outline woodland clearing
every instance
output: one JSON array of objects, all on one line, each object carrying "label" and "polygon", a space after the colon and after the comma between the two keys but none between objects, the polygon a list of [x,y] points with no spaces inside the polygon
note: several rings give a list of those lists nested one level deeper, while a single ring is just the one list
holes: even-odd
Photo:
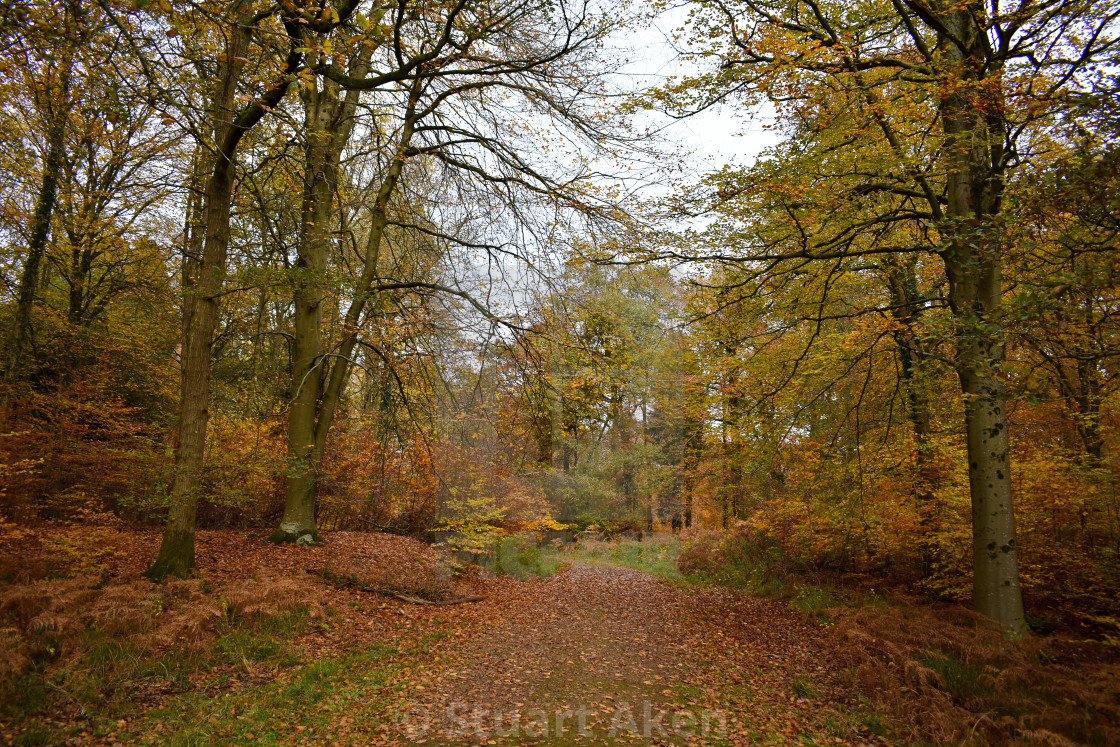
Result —
[{"label": "woodland clearing", "polygon": [[[0,744],[698,743],[703,744],[1120,744],[1120,0],[863,0],[653,0],[3,0],[0,27]],[[745,147],[709,157],[672,133],[719,112]]]}]

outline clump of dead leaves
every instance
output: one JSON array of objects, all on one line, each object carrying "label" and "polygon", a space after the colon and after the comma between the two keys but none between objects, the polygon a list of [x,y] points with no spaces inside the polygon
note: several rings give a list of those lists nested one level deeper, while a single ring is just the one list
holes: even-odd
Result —
[{"label": "clump of dead leaves", "polygon": [[308,566],[307,571],[325,580],[350,584],[364,590],[434,601],[446,599],[452,592],[452,576],[450,564],[445,556],[425,544],[405,538],[398,538],[397,542],[392,543],[392,553],[388,544],[382,544],[380,551],[373,554],[359,551],[335,552],[321,566]]}]

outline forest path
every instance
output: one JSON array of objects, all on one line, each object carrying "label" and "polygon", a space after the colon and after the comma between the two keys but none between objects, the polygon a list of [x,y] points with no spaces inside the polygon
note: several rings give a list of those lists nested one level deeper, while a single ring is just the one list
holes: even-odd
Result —
[{"label": "forest path", "polygon": [[677,585],[621,566],[578,564],[546,580],[518,585],[483,633],[464,643],[430,680],[429,688],[405,708],[398,733],[419,744],[705,744],[833,744],[871,741],[850,704],[855,700],[836,680],[819,627],[783,604],[724,588]]}]

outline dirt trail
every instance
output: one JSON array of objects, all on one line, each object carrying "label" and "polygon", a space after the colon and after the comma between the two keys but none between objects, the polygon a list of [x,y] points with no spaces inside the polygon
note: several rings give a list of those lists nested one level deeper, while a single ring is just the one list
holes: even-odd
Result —
[{"label": "dirt trail", "polygon": [[621,744],[711,744],[866,743],[872,740],[851,712],[851,698],[830,669],[818,626],[779,603],[720,588],[700,588],[671,584],[641,572],[616,566],[578,564],[550,579],[520,585],[485,632],[467,644],[402,717],[401,730],[410,742],[426,744],[589,744],[596,741]]}]

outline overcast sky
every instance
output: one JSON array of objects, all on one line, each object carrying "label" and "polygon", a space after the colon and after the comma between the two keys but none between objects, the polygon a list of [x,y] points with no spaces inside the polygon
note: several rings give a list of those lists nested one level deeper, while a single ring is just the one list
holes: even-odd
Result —
[{"label": "overcast sky", "polygon": [[[666,118],[650,119],[650,126],[665,127],[662,131],[667,138],[684,146],[701,162],[695,164],[697,172],[717,169],[726,164],[749,165],[763,149],[779,141],[773,131],[763,128],[771,119],[767,110],[748,111],[740,105],[732,104],[707,110],[690,118],[673,122]],[[631,79],[631,85],[636,87],[656,85],[671,76],[681,76],[695,71],[680,60],[669,40],[670,31],[683,25],[686,9],[678,8],[663,13],[654,26],[615,36],[611,45],[631,63],[623,70]]]}]

